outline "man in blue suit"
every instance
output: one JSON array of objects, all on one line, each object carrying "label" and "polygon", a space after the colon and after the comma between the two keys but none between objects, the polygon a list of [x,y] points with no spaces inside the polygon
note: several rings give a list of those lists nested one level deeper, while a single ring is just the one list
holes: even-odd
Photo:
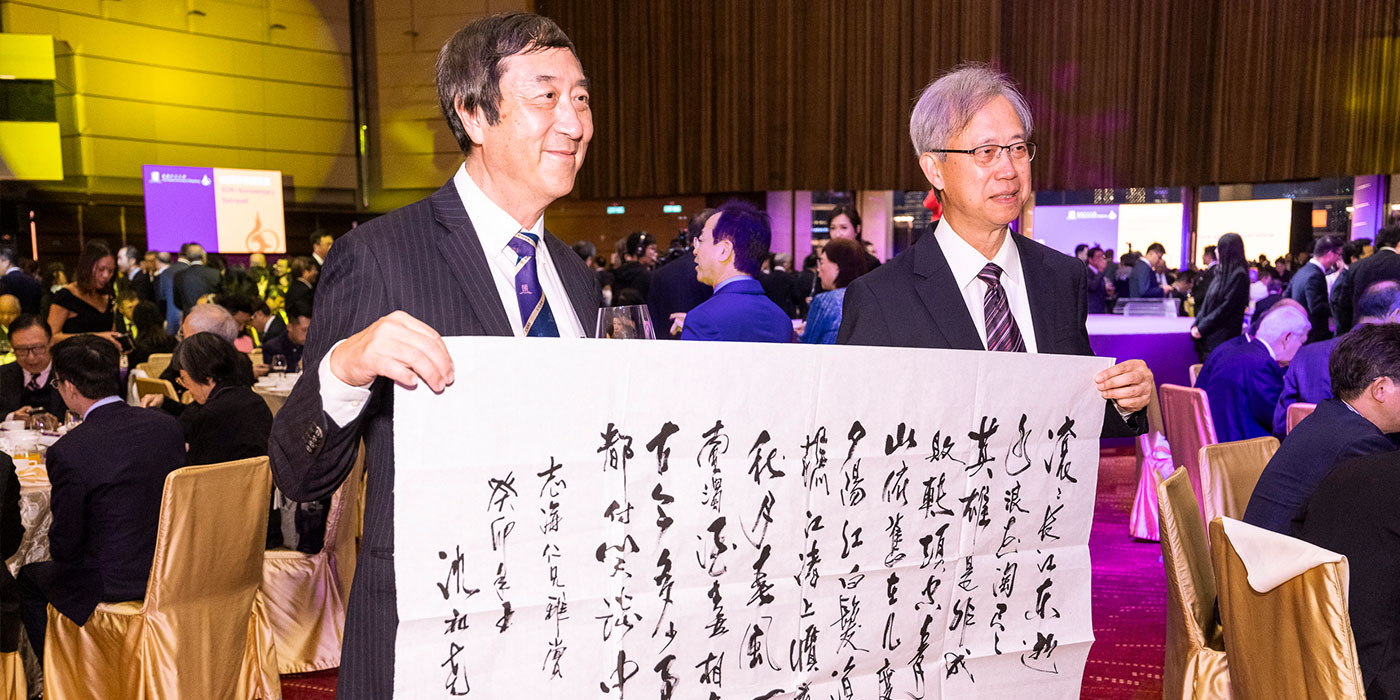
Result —
[{"label": "man in blue suit", "polygon": [[1155,267],[1165,254],[1165,248],[1161,243],[1153,242],[1148,248],[1146,252],[1135,264],[1131,273],[1129,283],[1129,296],[1136,298],[1162,298],[1171,291],[1171,287],[1158,279]]},{"label": "man in blue suit", "polygon": [[1317,240],[1312,257],[1292,278],[1285,295],[1304,306],[1308,313],[1312,328],[1308,342],[1316,342],[1333,337],[1329,325],[1331,314],[1326,277],[1340,263],[1343,240],[1337,236],[1328,236]]},{"label": "man in blue suit", "polygon": [[1197,380],[1197,387],[1204,389],[1208,397],[1217,437],[1222,442],[1249,439],[1273,434],[1273,412],[1282,389],[1284,371],[1281,364],[1289,362],[1306,340],[1310,325],[1302,306],[1288,299],[1277,304],[1262,322],[1255,337],[1248,342],[1219,347],[1208,357]]},{"label": "man in blue suit", "polygon": [[1338,397],[1326,399],[1288,435],[1263,472],[1252,494],[1244,516],[1247,523],[1289,535],[1302,506],[1337,463],[1348,458],[1394,451],[1396,447],[1386,434],[1400,431],[1400,324],[1373,324],[1359,327],[1342,337],[1333,353],[1330,375]]},{"label": "man in blue suit", "polygon": [[[1307,344],[1295,355],[1284,376],[1282,392],[1274,412],[1274,435],[1285,434],[1288,407],[1297,402],[1318,404],[1334,396],[1328,366],[1329,358],[1342,336]],[[1400,315],[1400,285],[1391,280],[1374,283],[1362,296],[1357,305],[1357,326],[1373,324],[1395,323]]]},{"label": "man in blue suit", "polygon": [[790,342],[794,332],[790,319],[765,293],[761,284],[755,277],[759,273],[761,261],[768,254],[771,237],[770,217],[751,204],[732,200],[707,221],[695,246],[698,281],[714,287],[714,295],[688,313],[683,322],[681,340],[707,340],[761,342]]}]

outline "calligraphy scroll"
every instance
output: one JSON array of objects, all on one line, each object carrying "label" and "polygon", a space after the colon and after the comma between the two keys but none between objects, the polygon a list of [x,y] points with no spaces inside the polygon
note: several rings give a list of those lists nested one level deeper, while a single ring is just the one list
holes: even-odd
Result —
[{"label": "calligraphy scroll", "polygon": [[1104,405],[1090,378],[1110,362],[1101,358],[880,348],[459,338],[447,341],[456,365],[456,383],[442,394],[396,390],[395,559],[400,624],[396,641],[395,695],[400,698],[501,697],[764,698],[1076,698],[1092,636],[1088,549]]}]

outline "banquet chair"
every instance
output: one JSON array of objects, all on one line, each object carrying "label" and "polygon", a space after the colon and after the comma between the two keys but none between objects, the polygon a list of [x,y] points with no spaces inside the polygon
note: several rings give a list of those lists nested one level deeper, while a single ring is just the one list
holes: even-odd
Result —
[{"label": "banquet chair", "polygon": [[1296,402],[1290,405],[1287,410],[1286,417],[1286,429],[1285,434],[1291,433],[1295,426],[1315,410],[1317,404]]},{"label": "banquet chair", "polygon": [[1163,425],[1157,389],[1153,386],[1146,412],[1148,427],[1146,434],[1137,436],[1135,443],[1135,455],[1138,477],[1138,482],[1129,519],[1129,534],[1136,539],[1150,541],[1159,541],[1158,525],[1157,488],[1160,482],[1174,470],[1169,447],[1163,433]]},{"label": "banquet chair", "polygon": [[172,360],[173,353],[153,353],[148,357],[147,362],[141,364],[146,366],[148,376],[154,378],[160,377],[168,367]]},{"label": "banquet chair", "polygon": [[1161,546],[1166,575],[1168,597],[1164,667],[1162,679],[1164,700],[1229,700],[1231,696],[1229,670],[1221,627],[1214,620],[1216,592],[1204,529],[1198,515],[1199,511],[1185,469],[1179,469],[1158,486]]},{"label": "banquet chair", "polygon": [[27,700],[28,692],[22,658],[19,650],[9,652],[0,652],[0,700]]},{"label": "banquet chair", "polygon": [[136,387],[136,393],[138,398],[153,394],[160,395],[173,400],[179,400],[178,395],[171,382],[163,379],[146,377],[137,377],[134,379]]},{"label": "banquet chair", "polygon": [[[1197,503],[1204,501],[1200,471],[1199,456],[1202,447],[1217,443],[1209,402],[1204,390],[1163,383],[1159,389],[1164,428],[1176,466],[1184,467],[1187,471]],[[1207,522],[1202,514],[1202,530]]]},{"label": "banquet chair", "polygon": [[249,357],[253,365],[258,365],[263,364],[263,352],[261,348],[256,348],[249,353]]},{"label": "banquet chair", "polygon": [[362,446],[356,464],[333,497],[328,516],[323,549],[310,555],[294,550],[267,550],[264,557],[261,591],[277,652],[279,673],[286,674],[324,670],[339,667],[346,606],[357,557],[356,540],[359,534],[360,510],[358,503],[362,498],[364,451]]},{"label": "banquet chair", "polygon": [[1219,517],[1241,519],[1262,472],[1279,447],[1279,441],[1270,435],[1260,438],[1209,445],[1201,448],[1199,459],[1204,499],[1201,504],[1207,521]]},{"label": "banquet chair", "polygon": [[44,659],[45,697],[60,700],[72,698],[198,698],[212,700],[276,699],[282,697],[275,653],[258,596],[271,480],[267,457],[181,468],[166,476],[151,572],[144,600],[100,604],[85,624],[79,627],[49,605]]},{"label": "banquet chair", "polygon": [[[1291,698],[1365,699],[1365,693],[1356,647],[1348,615],[1346,559],[1338,554],[1290,537],[1243,523],[1215,518],[1210,524],[1213,563],[1224,629],[1232,693],[1239,700]],[[1247,547],[1268,557],[1299,560],[1307,568],[1296,574],[1286,570],[1275,572],[1263,592],[1256,590],[1249,579],[1251,572],[1260,578],[1277,565],[1264,559],[1246,564],[1239,553]]]},{"label": "banquet chair", "polygon": [[1198,363],[1190,366],[1188,370],[1189,374],[1190,386],[1195,388],[1198,377],[1203,367],[1203,363]]}]

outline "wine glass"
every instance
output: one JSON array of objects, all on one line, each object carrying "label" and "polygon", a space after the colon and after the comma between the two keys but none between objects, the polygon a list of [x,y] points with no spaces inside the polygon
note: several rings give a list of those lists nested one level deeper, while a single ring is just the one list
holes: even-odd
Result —
[{"label": "wine glass", "polygon": [[272,356],[270,365],[272,372],[281,373],[285,373],[288,368],[287,360],[285,356],[281,355]]},{"label": "wine glass", "polygon": [[596,338],[619,339],[656,339],[647,305],[632,305],[627,306],[603,307],[599,309],[596,330]]}]

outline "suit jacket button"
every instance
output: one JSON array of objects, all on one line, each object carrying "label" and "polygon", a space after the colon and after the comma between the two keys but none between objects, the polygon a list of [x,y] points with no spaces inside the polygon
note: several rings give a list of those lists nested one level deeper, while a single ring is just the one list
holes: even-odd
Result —
[{"label": "suit jacket button", "polygon": [[319,425],[313,424],[307,430],[304,438],[305,448],[308,454],[313,454],[319,449],[323,442],[324,438],[324,433]]}]

